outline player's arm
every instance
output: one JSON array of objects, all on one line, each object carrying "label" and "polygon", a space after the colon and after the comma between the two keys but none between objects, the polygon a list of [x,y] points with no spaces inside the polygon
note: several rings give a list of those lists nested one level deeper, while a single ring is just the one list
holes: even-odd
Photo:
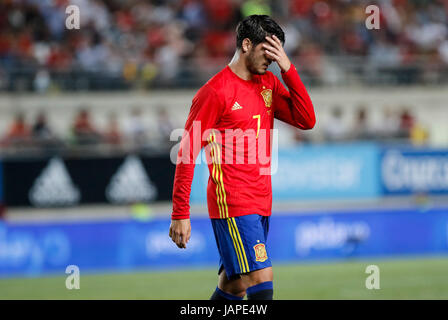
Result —
[{"label": "player's arm", "polygon": [[180,143],[175,174],[173,189],[173,205],[172,218],[169,235],[179,248],[185,248],[191,234],[190,218],[190,200],[191,186],[194,174],[195,161],[201,149],[207,143],[201,139],[206,130],[213,128],[220,116],[222,110],[215,90],[208,85],[204,85],[198,92],[193,99],[189,114],[185,125],[185,129]]},{"label": "player's arm", "polygon": [[298,74],[296,69],[287,56],[279,39],[275,35],[272,37],[266,37],[268,43],[263,45],[268,56],[272,59],[277,62],[281,70],[282,77],[289,90],[289,92],[278,79],[274,77],[275,84],[273,92],[274,110],[274,116],[278,119],[301,129],[312,129],[316,121],[314,109],[312,102],[306,89]]}]

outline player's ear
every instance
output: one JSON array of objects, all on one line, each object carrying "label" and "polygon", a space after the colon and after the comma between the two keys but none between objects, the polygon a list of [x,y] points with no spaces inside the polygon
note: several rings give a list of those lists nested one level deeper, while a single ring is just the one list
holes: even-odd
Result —
[{"label": "player's ear", "polygon": [[245,38],[242,42],[242,52],[245,53],[249,52],[251,50],[252,44],[251,40],[247,38]]}]

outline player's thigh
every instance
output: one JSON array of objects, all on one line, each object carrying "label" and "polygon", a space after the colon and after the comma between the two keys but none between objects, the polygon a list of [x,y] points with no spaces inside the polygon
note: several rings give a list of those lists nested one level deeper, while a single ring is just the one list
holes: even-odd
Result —
[{"label": "player's thigh", "polygon": [[273,272],[272,267],[268,267],[266,268],[260,269],[249,272],[250,273],[241,274],[241,278],[243,281],[246,288],[265,282],[269,281],[273,281]]},{"label": "player's thigh", "polygon": [[218,288],[227,293],[238,296],[243,296],[245,295],[246,287],[245,282],[240,278],[242,277],[233,277],[230,279],[228,278],[226,273],[224,269],[219,275],[219,277]]}]

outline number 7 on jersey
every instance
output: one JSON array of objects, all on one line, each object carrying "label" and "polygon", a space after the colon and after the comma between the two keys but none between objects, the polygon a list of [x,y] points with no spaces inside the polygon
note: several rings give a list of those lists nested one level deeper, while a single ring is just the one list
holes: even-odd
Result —
[{"label": "number 7 on jersey", "polygon": [[257,133],[256,138],[258,139],[259,132],[260,128],[260,114],[256,115],[255,116],[254,114],[253,119],[257,119]]}]

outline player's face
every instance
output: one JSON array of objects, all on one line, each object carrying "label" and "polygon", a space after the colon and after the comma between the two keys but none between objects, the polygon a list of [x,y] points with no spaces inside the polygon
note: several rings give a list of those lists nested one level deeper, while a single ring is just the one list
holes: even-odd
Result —
[{"label": "player's face", "polygon": [[250,50],[247,58],[246,63],[248,69],[251,73],[261,75],[266,73],[268,67],[272,62],[273,60],[269,58],[265,51],[263,47],[263,43],[261,43],[254,47]]}]

